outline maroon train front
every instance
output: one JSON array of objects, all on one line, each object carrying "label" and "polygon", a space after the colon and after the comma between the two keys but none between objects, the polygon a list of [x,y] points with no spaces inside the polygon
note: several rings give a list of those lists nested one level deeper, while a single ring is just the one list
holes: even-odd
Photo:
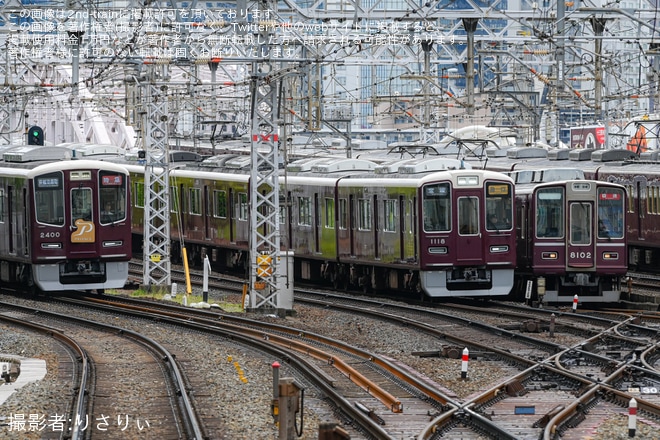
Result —
[{"label": "maroon train front", "polygon": [[71,150],[55,147],[19,146],[5,150],[0,166],[0,209],[2,213],[0,224],[0,282],[7,284],[23,284],[35,293],[71,290],[95,290],[102,292],[106,289],[124,287],[128,276],[128,263],[132,257],[131,248],[129,181],[128,171],[124,167],[106,162],[87,160],[72,160]]},{"label": "maroon train front", "polygon": [[518,225],[517,238],[518,242],[517,249],[518,261],[516,273],[519,283],[518,290],[527,290],[527,283],[535,283],[536,291],[543,301],[551,303],[571,303],[575,295],[583,302],[617,302],[620,298],[622,281],[628,270],[626,227],[625,215],[626,209],[625,189],[621,185],[593,180],[567,180],[545,183],[516,185],[516,205]]}]

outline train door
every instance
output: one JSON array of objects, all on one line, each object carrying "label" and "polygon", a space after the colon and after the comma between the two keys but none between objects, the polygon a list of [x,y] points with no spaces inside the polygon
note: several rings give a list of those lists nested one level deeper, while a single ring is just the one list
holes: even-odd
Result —
[{"label": "train door", "polygon": [[[417,203],[417,197],[413,197],[412,203],[409,204],[410,216],[410,228],[413,237],[418,237],[418,223],[417,208],[418,210]],[[416,239],[413,239],[413,256],[415,261],[417,261],[419,253],[418,242]]]},{"label": "train door", "polygon": [[8,246],[9,254],[12,255],[16,254],[14,240],[16,223],[14,205],[14,187],[8,185],[7,190],[7,206],[8,232],[9,230],[8,239]]},{"label": "train door", "polygon": [[23,190],[23,202],[22,206],[23,210],[22,212],[23,216],[22,228],[23,240],[23,254],[27,256],[29,253],[30,246],[29,239],[30,235],[28,227],[28,218],[29,220],[28,210],[29,204],[27,190],[25,187]]},{"label": "train door", "polygon": [[380,249],[379,242],[380,244],[379,233],[379,219],[378,200],[377,195],[373,195],[373,213],[374,211],[373,219],[374,225],[373,223],[374,239],[374,258],[379,260],[380,256]]},{"label": "train door", "polygon": [[400,253],[399,258],[401,261],[405,261],[405,238],[406,228],[405,201],[404,196],[400,195],[398,201],[399,233],[399,241]]},{"label": "train door", "polygon": [[355,249],[355,210],[354,195],[351,194],[349,197],[349,219],[348,217],[349,225],[349,230],[350,252],[350,256],[356,256]]},{"label": "train door", "polygon": [[236,221],[235,196],[234,190],[231,187],[229,190],[228,202],[229,201],[228,205],[229,213],[229,242],[233,244],[236,240],[235,233],[236,235],[236,227],[235,223]]},{"label": "train door", "polygon": [[314,193],[313,203],[314,215],[313,221],[314,229],[313,233],[314,235],[314,252],[319,254],[320,250],[320,228],[322,227],[321,222],[322,217],[320,211],[319,193]]},{"label": "train door", "polygon": [[593,202],[576,201],[569,203],[569,239],[567,245],[566,259],[568,267],[585,268],[595,267],[595,241],[592,233],[593,229]]},{"label": "train door", "polygon": [[210,225],[209,225],[211,214],[212,216],[212,211],[210,208],[211,204],[210,203],[209,190],[207,184],[203,188],[203,199],[202,214],[204,221],[204,238],[207,240],[211,239],[210,234]]},{"label": "train door", "polygon": [[184,185],[180,184],[178,188],[178,196],[179,194],[178,207],[179,224],[181,235],[181,239],[186,236],[187,227],[186,222],[188,217],[186,214],[187,204],[186,202],[187,196]]},{"label": "train door", "polygon": [[479,193],[469,194],[463,193],[457,199],[457,214],[456,223],[458,227],[458,231],[456,247],[456,254],[458,262],[467,264],[478,263],[482,261],[483,238],[481,233],[480,216],[480,203],[481,198]]},{"label": "train door", "polygon": [[70,199],[70,241],[72,245],[72,254],[79,254],[91,253],[95,252],[96,233],[93,215],[97,211],[93,209],[94,201],[91,174],[88,176],[83,172],[79,172],[80,176],[75,176],[72,171],[67,183],[70,187],[68,191]]},{"label": "train door", "polygon": [[635,186],[634,190],[636,193],[636,197],[634,197],[636,204],[635,208],[637,215],[635,216],[637,220],[637,237],[639,240],[643,240],[644,234],[643,232],[645,227],[644,222],[646,210],[645,201],[647,200],[646,193],[648,189],[646,177],[635,177]]}]

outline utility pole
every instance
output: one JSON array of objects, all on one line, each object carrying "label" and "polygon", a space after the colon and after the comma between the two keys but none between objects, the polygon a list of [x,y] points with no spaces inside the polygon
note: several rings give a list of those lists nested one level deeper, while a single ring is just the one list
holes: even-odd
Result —
[{"label": "utility pole", "polygon": [[467,34],[467,47],[466,51],[467,55],[466,74],[466,86],[467,108],[467,115],[474,115],[475,110],[474,89],[474,37],[479,20],[478,18],[463,18],[462,21],[464,28]]}]

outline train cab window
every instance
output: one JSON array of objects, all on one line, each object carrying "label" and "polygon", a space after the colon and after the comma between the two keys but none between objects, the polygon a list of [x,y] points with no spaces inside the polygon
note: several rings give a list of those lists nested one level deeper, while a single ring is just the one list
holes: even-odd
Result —
[{"label": "train cab window", "polygon": [[597,209],[598,213],[598,238],[623,238],[624,234],[624,204],[625,196],[622,190],[615,188],[601,188],[598,188],[598,205]]},{"label": "train cab window", "polygon": [[591,243],[592,206],[590,203],[578,202],[574,202],[570,204],[570,240],[572,245],[587,245]]},{"label": "train cab window", "polygon": [[126,201],[126,175],[114,172],[103,171],[99,173],[99,205],[101,209],[101,215],[100,222],[108,224],[124,220],[127,212]]},{"label": "train cab window", "polygon": [[560,187],[554,188],[546,188],[538,190],[536,194],[536,236],[548,238],[560,238],[564,236],[564,189]]},{"label": "train cab window", "polygon": [[[35,190],[36,218],[37,222],[57,226],[64,226],[64,201],[63,174],[60,172],[56,172],[36,177],[34,181]],[[3,207],[4,205],[4,196],[3,198]]]},{"label": "train cab window", "polygon": [[450,188],[449,183],[440,183],[423,186],[423,191],[422,214],[423,218],[424,230],[428,232],[432,232],[449,231],[450,227],[449,215],[451,211],[450,206]]},{"label": "train cab window", "polygon": [[79,219],[88,220],[86,221],[92,220],[92,189],[83,187],[81,188],[73,188],[71,191],[71,223],[75,225],[75,221]]},{"label": "train cab window", "polygon": [[513,200],[512,202],[513,193],[511,185],[504,183],[489,182],[486,186],[486,229],[490,231],[511,230],[512,226],[513,210]]},{"label": "train cab window", "polygon": [[458,219],[459,235],[475,235],[479,234],[479,198],[475,197],[460,197],[458,200]]}]

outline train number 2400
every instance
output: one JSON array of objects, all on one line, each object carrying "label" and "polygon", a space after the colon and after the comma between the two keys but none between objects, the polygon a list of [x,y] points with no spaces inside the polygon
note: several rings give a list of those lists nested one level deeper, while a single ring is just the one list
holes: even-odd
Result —
[{"label": "train number 2400", "polygon": [[54,231],[52,232],[44,232],[40,233],[40,238],[44,239],[45,238],[59,238],[60,236],[60,232]]}]

